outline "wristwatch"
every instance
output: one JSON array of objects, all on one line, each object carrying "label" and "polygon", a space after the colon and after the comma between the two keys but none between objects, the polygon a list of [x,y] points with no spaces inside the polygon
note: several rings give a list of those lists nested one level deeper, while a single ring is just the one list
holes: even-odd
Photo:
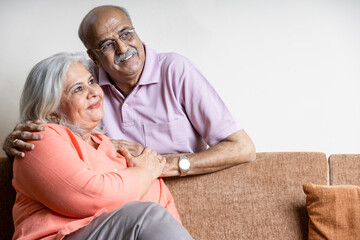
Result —
[{"label": "wristwatch", "polygon": [[178,169],[179,167],[180,176],[186,176],[189,171],[190,167],[190,163],[189,159],[185,156],[180,156],[178,160]]}]

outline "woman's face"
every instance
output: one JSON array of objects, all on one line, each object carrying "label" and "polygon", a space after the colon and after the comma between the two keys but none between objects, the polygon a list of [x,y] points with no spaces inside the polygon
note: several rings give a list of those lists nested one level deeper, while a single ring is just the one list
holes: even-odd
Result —
[{"label": "woman's face", "polygon": [[67,122],[90,132],[94,128],[99,124],[104,115],[102,104],[103,104],[103,92],[99,85],[94,81],[93,77],[80,62],[78,62],[71,65],[66,75],[63,85],[63,91],[60,106],[60,110],[67,118]]}]

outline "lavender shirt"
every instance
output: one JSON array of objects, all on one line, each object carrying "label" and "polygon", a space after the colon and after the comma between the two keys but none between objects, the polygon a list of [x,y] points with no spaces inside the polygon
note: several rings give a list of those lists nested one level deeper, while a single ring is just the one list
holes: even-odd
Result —
[{"label": "lavender shirt", "polygon": [[153,50],[145,45],[146,55],[145,66],[138,84],[126,98],[110,82],[106,72],[102,69],[95,68],[93,73],[105,93],[103,106],[105,114],[103,121],[109,137],[113,139],[123,139],[141,144],[150,147],[161,154],[170,153],[192,153],[204,150],[208,145],[212,146],[228,136],[242,129],[211,85],[194,65],[187,58],[175,53],[162,53],[158,54]]}]

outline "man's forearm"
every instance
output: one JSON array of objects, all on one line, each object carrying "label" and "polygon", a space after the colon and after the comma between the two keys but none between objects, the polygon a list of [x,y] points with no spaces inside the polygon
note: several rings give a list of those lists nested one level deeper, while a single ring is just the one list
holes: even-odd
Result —
[{"label": "man's forearm", "polygon": [[176,176],[180,175],[178,168],[178,160],[180,156],[187,156],[191,164],[188,175],[195,175],[208,173],[217,171],[239,164],[249,162],[255,160],[255,147],[252,141],[245,131],[241,130],[231,135],[215,145],[201,152],[191,154],[187,153],[181,154],[169,154],[163,155],[168,160],[161,176],[163,177]]}]

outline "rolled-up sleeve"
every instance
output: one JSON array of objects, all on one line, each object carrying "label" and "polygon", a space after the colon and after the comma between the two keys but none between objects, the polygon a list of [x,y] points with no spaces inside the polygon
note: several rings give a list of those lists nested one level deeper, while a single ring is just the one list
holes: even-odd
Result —
[{"label": "rolled-up sleeve", "polygon": [[189,61],[185,61],[183,73],[180,78],[179,85],[177,88],[180,92],[180,101],[184,108],[191,123],[197,131],[211,147],[225,138],[243,128],[229,110],[219,95],[200,71]]}]

